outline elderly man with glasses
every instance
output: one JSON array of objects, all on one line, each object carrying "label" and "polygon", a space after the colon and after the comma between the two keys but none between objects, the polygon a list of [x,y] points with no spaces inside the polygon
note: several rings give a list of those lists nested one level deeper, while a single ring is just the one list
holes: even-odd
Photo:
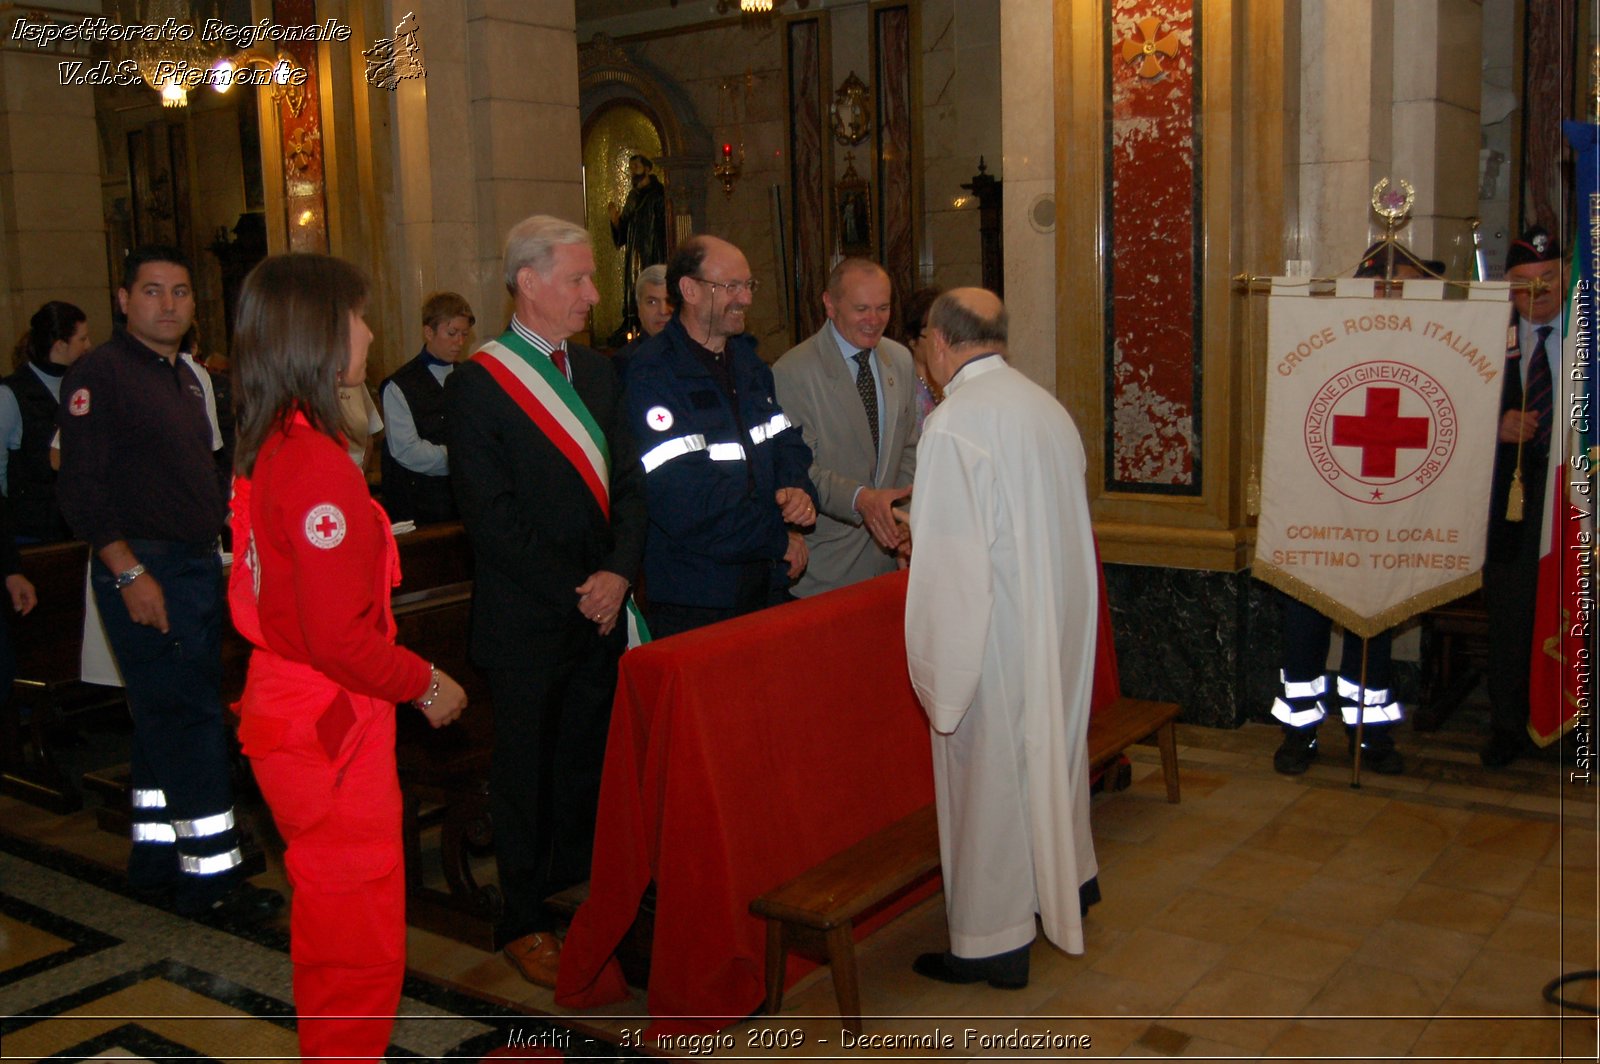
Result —
[{"label": "elderly man with glasses", "polygon": [[791,584],[804,571],[808,552],[799,530],[814,525],[817,492],[808,475],[812,452],[775,400],[772,373],[756,352],[756,340],[745,332],[745,314],[758,287],[745,257],[732,243],[699,234],[682,243],[667,265],[667,293],[675,314],[663,330],[643,344],[626,368],[624,414],[636,437],[645,478],[648,518],[643,587],[651,633],[659,638],[787,601]]}]

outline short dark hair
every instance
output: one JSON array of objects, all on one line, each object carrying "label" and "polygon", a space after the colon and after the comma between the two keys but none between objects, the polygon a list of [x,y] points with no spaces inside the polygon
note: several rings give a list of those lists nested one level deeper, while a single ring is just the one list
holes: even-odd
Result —
[{"label": "short dark hair", "polygon": [[178,248],[167,245],[145,244],[130,250],[125,256],[121,288],[131,291],[136,282],[139,271],[145,263],[164,262],[182,267],[190,276],[192,282],[194,275],[193,267],[187,257]]},{"label": "short dark hair", "polygon": [[975,343],[1007,343],[1008,315],[1003,305],[994,319],[984,319],[969,308],[953,293],[943,293],[934,300],[929,312],[929,326],[943,333],[948,344],[953,348]]},{"label": "short dark hair", "polygon": [[359,313],[365,306],[370,283],[362,270],[343,260],[320,254],[298,253],[267,257],[247,275],[239,293],[232,350],[238,419],[235,467],[241,475],[250,476],[260,447],[274,430],[297,412],[303,414],[314,428],[343,445],[338,376],[349,359],[351,312]]},{"label": "short dark hair", "polygon": [[24,360],[41,365],[48,363],[50,351],[57,342],[70,341],[77,330],[79,324],[86,321],[86,314],[77,306],[68,302],[52,300],[45,303],[30,318],[29,328],[16,352],[16,360],[19,367]]},{"label": "short dark hair", "polygon": [[681,305],[680,280],[685,277],[697,277],[710,248],[710,242],[705,236],[697,234],[688,238],[674,251],[667,264],[666,287],[669,304],[675,312]]},{"label": "short dark hair", "polygon": [[917,289],[908,298],[902,307],[901,324],[902,338],[907,344],[920,338],[923,334],[929,311],[933,303],[944,291],[936,285]]},{"label": "short dark hair", "polygon": [[631,154],[629,158],[630,164],[637,162],[641,164],[648,171],[653,171],[653,162],[647,157],[641,154]]},{"label": "short dark hair", "polygon": [[475,325],[475,316],[465,298],[454,292],[443,291],[434,293],[427,297],[421,309],[422,325],[436,330],[440,325],[457,317],[464,317],[469,321],[469,325]]}]

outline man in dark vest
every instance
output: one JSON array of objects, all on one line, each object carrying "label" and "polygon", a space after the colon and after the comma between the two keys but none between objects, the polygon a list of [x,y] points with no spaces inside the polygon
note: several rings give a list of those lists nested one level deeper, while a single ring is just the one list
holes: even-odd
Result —
[{"label": "man in dark vest", "polygon": [[382,489],[385,508],[392,521],[413,520],[420,524],[453,521],[457,515],[449,478],[444,391],[444,380],[468,350],[467,343],[475,319],[467,300],[454,292],[442,292],[429,296],[422,308],[424,345],[420,353],[384,381],[379,390],[386,432],[382,457]]},{"label": "man in dark vest", "polygon": [[86,314],[73,304],[50,300],[34,314],[20,351],[27,359],[0,387],[0,434],[6,454],[0,464],[0,488],[8,497],[16,537],[20,543],[51,543],[72,538],[56,502],[56,472],[49,460],[62,381],[66,372],[90,347]]}]

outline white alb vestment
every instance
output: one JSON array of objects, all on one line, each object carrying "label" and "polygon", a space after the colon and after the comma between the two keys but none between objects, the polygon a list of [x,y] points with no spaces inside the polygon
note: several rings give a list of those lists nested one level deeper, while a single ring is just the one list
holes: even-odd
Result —
[{"label": "white alb vestment", "polygon": [[985,957],[1022,947],[1034,939],[1036,911],[1048,939],[1072,954],[1084,951],[1078,887],[1097,874],[1089,821],[1089,776],[1086,739],[1094,667],[1098,583],[1085,483],[1086,459],[1076,427],[1058,401],[996,355],[967,362],[948,384],[946,401],[926,419],[917,455],[917,482],[910,515],[913,549],[905,614],[910,677],[931,722],[938,823],[951,948],[958,957]]}]

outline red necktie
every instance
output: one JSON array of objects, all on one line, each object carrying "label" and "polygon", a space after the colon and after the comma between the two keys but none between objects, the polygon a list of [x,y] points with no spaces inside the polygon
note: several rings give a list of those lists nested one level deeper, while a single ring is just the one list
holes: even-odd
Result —
[{"label": "red necktie", "polygon": [[564,347],[557,347],[552,349],[550,356],[553,363],[562,376],[570,379],[568,368],[566,353]]}]

